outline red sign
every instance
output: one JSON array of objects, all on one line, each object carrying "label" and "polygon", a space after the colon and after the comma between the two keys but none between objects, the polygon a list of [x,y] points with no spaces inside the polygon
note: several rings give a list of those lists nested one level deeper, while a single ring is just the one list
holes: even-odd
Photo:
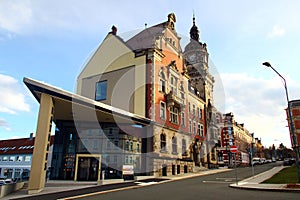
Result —
[{"label": "red sign", "polygon": [[233,146],[230,147],[230,152],[233,153],[238,153],[238,148],[237,147],[233,145]]}]

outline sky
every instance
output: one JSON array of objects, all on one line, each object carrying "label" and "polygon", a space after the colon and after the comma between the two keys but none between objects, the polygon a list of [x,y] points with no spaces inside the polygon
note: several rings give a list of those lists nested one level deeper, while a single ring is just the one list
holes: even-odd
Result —
[{"label": "sky", "polygon": [[30,132],[36,132],[37,118],[39,105],[23,83],[23,77],[29,77],[61,88],[68,91],[75,92],[77,76],[90,55],[101,43],[114,24],[118,29],[118,34],[126,36],[126,33],[144,28],[146,22],[148,27],[163,22],[167,20],[167,15],[172,12],[176,15],[175,29],[184,39],[188,39],[194,12],[196,19],[196,24],[200,30],[200,42],[206,42],[210,58],[216,68],[212,69],[217,82],[215,88],[215,102],[221,102],[218,109],[224,113],[233,112],[235,119],[238,123],[244,123],[246,128],[256,137],[261,138],[264,146],[268,147],[273,144],[277,147],[281,142],[286,146],[291,147],[285,112],[287,104],[283,83],[276,73],[269,68],[262,66],[262,62],[269,61],[276,70],[286,79],[290,100],[300,99],[300,62],[298,58],[300,50],[300,0],[254,0],[250,1],[230,0],[198,0],[174,1],[162,0],[143,1],[129,0],[125,1],[111,0],[89,0],[85,1],[75,0],[54,0],[50,1],[42,0],[0,0],[0,140],[14,138],[29,137]]}]

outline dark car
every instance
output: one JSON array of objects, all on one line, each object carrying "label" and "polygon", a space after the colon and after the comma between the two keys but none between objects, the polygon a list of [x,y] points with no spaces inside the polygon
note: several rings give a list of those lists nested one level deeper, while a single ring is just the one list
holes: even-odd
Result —
[{"label": "dark car", "polygon": [[283,165],[286,166],[290,166],[294,164],[295,164],[295,159],[293,158],[285,158],[283,162]]}]

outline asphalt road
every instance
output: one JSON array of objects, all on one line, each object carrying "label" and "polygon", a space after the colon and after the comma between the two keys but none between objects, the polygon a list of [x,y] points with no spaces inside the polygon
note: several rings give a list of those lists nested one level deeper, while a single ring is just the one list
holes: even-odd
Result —
[{"label": "asphalt road", "polygon": [[[244,190],[232,188],[229,187],[230,184],[235,182],[235,170],[211,175],[200,176],[176,181],[166,182],[158,182],[145,187],[136,187],[137,183],[128,183],[112,185],[108,185],[88,188],[79,190],[70,191],[63,193],[58,193],[36,196],[25,199],[32,200],[37,199],[50,200],[69,197],[68,199],[75,199],[71,197],[82,194],[89,194],[89,196],[78,198],[80,200],[116,200],[120,199],[125,200],[130,200],[134,199],[143,200],[156,200],[168,199],[175,200],[216,199],[245,200],[252,199],[256,200],[265,199],[270,199],[274,200],[279,199],[291,200],[295,199],[299,200],[300,196],[300,193],[284,192],[256,191],[257,190]],[[238,179],[239,181],[251,176],[251,167],[237,169]],[[280,163],[272,163],[263,165],[255,166],[255,174],[257,174],[270,169],[276,165],[282,164]],[[115,189],[125,188],[127,187],[132,189],[121,190],[112,192],[108,192],[108,190]],[[95,192],[101,192],[101,194],[91,195]],[[154,180],[149,180],[149,183]]]}]

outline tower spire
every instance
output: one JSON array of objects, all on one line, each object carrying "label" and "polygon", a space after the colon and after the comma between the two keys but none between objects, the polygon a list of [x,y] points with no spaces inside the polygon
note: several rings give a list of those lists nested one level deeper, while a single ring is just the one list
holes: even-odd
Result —
[{"label": "tower spire", "polygon": [[193,26],[195,26],[195,14],[193,9]]},{"label": "tower spire", "polygon": [[190,39],[195,39],[193,40],[199,41],[199,32],[198,28],[195,23],[195,15],[193,10],[193,25],[191,29],[190,30]]}]

